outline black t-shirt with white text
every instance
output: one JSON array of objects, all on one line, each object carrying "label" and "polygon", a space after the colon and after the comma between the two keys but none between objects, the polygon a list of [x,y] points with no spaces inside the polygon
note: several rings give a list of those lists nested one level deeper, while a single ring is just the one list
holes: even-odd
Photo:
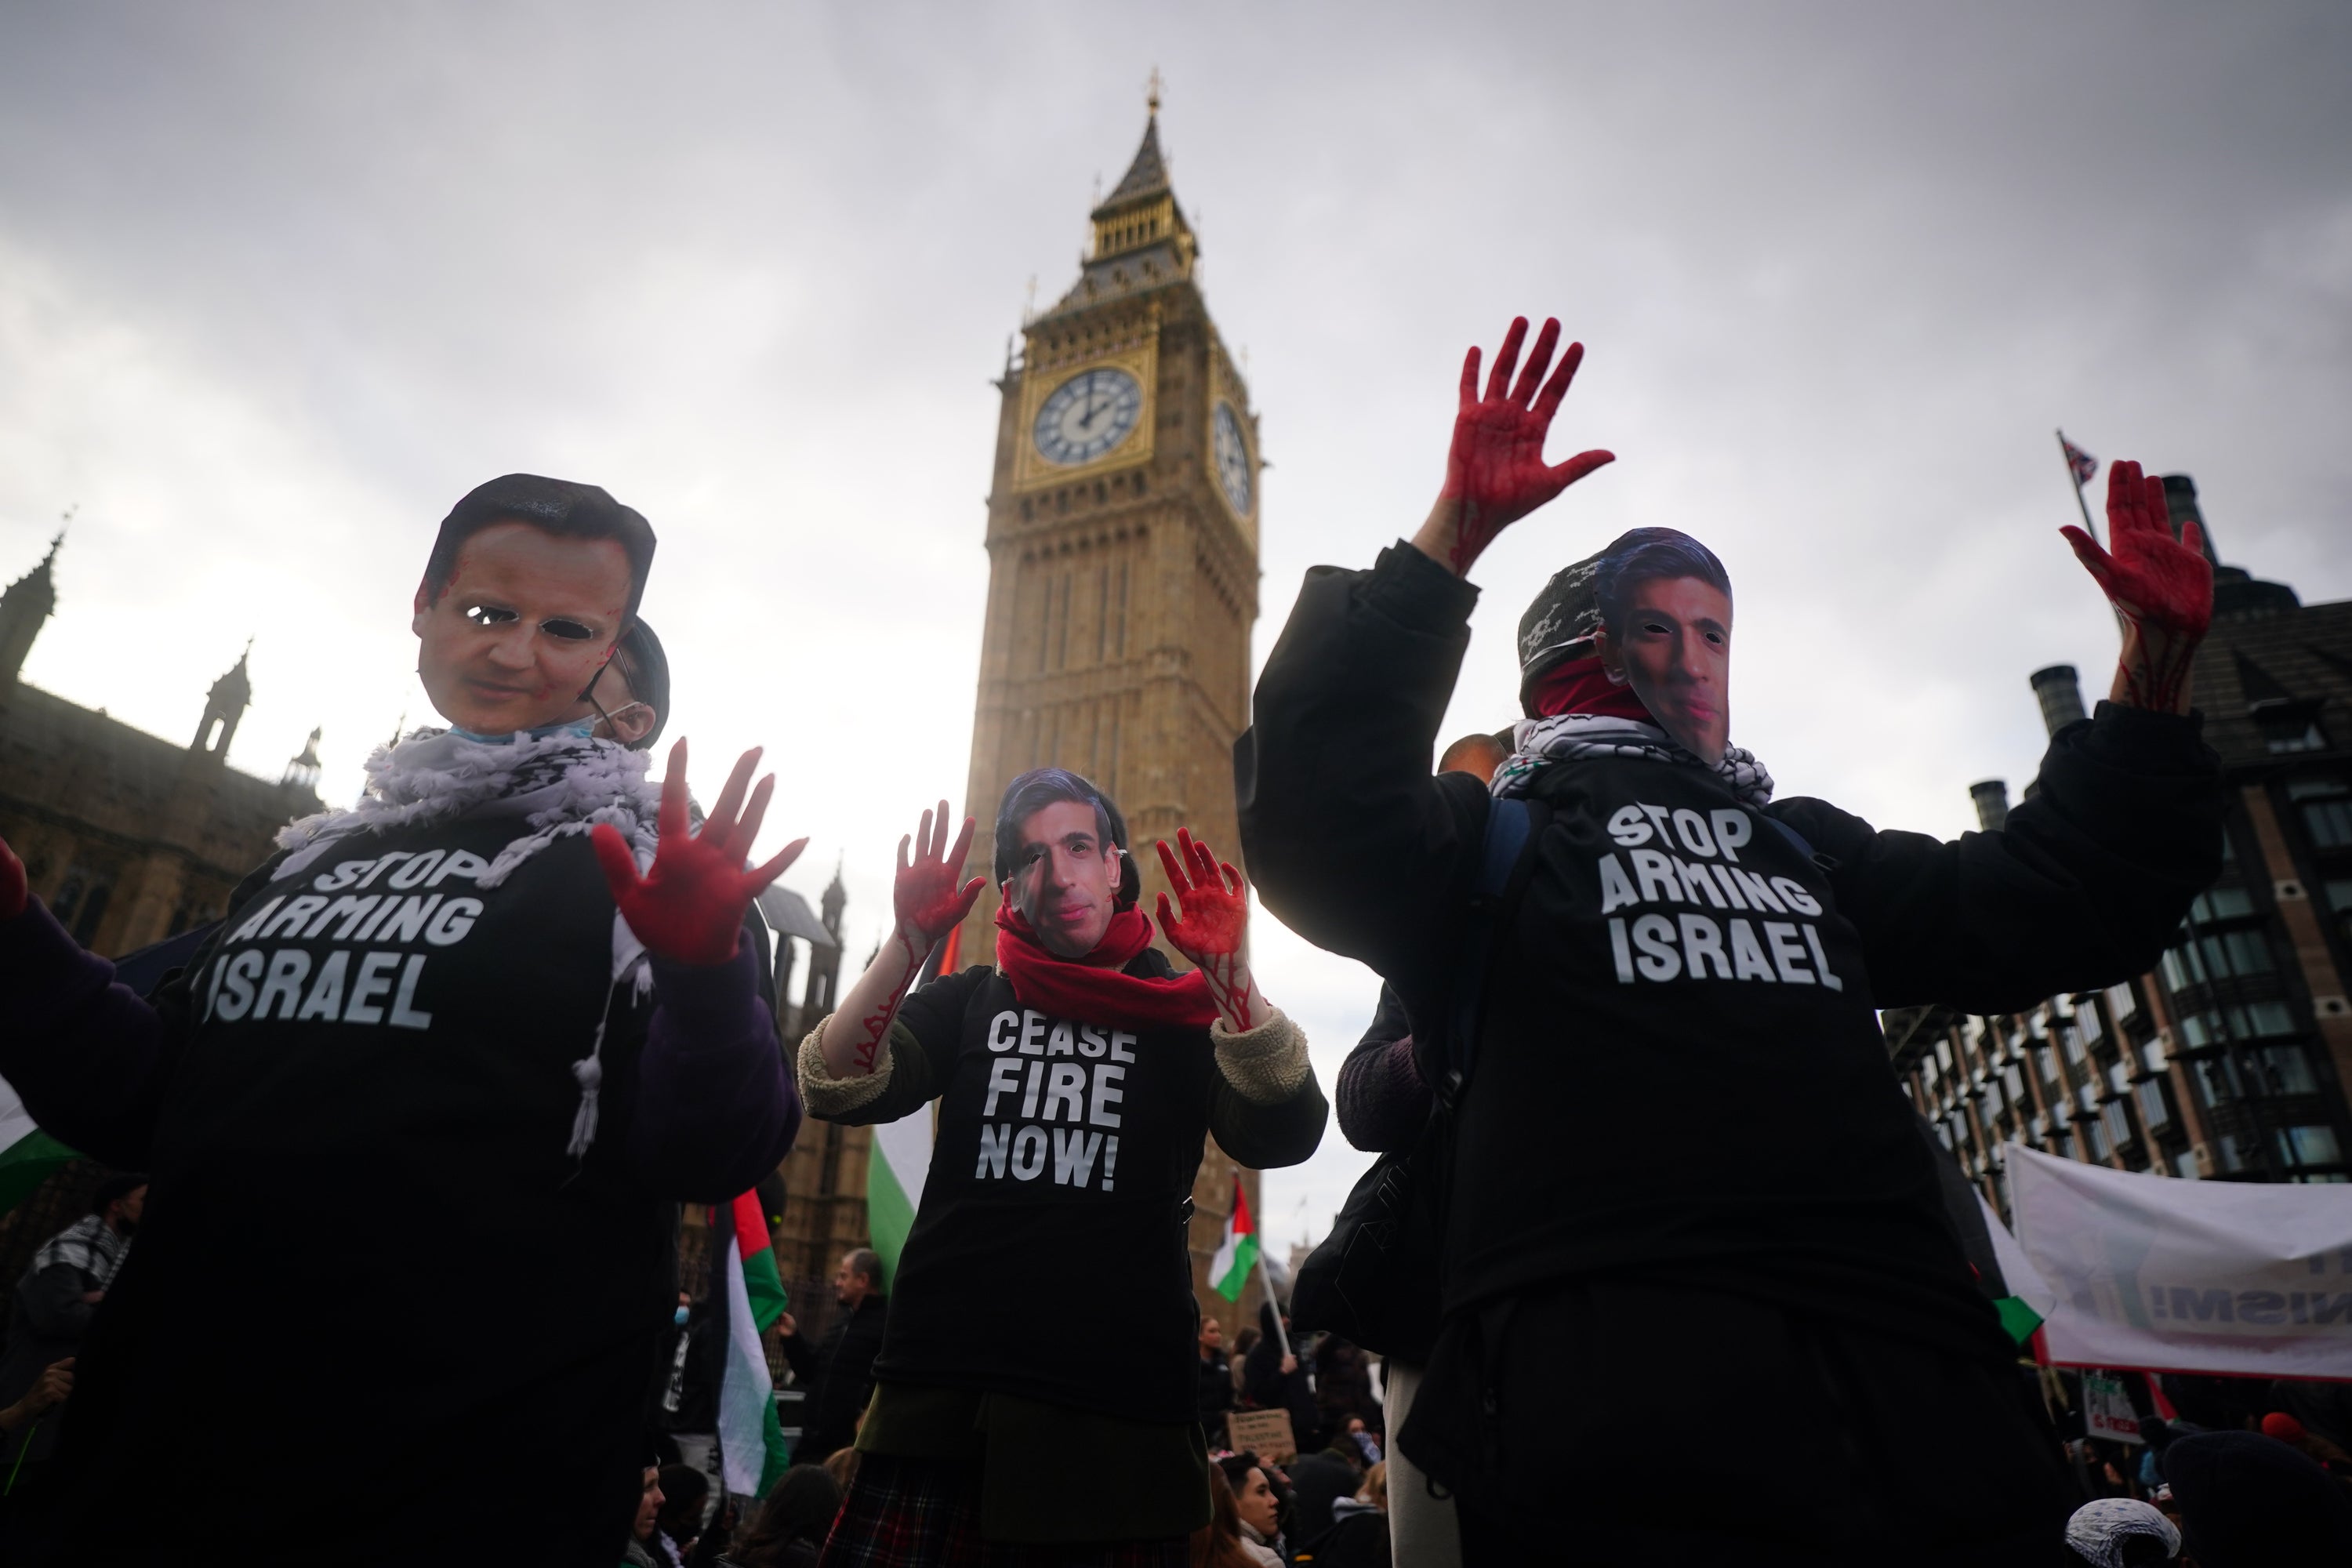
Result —
[{"label": "black t-shirt with white text", "polygon": [[[993,967],[974,967],[915,992],[892,1029],[893,1079],[883,1097],[843,1120],[887,1122],[938,1097],[936,1137],[918,1214],[893,1280],[877,1380],[993,1391],[1141,1422],[1185,1423],[1196,1419],[1197,1312],[1189,1237],[1192,1190],[1210,1132],[1234,1159],[1254,1167],[1294,1163],[1313,1151],[1328,1110],[1311,1076],[1291,1099],[1271,1106],[1253,1105],[1223,1079],[1206,1027],[1126,1027],[1024,1007]],[[1147,949],[1127,973],[1165,977],[1171,971],[1161,954]]]}]

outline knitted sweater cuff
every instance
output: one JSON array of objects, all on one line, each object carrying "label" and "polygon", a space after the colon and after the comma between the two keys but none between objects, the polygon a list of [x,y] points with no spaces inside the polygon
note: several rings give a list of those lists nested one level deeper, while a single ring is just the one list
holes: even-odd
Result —
[{"label": "knitted sweater cuff", "polygon": [[1244,1098],[1258,1105],[1273,1105],[1291,1099],[1310,1077],[1311,1067],[1307,1038],[1302,1029],[1276,1007],[1265,1023],[1246,1031],[1231,1031],[1223,1016],[1213,1021],[1210,1031],[1217,1065],[1223,1077]]},{"label": "knitted sweater cuff", "polygon": [[869,1074],[845,1079],[836,1079],[828,1075],[823,1051],[823,1037],[835,1015],[827,1015],[803,1038],[797,1053],[797,1067],[803,1101],[810,1113],[820,1118],[831,1118],[853,1112],[880,1097],[889,1083],[895,1060],[891,1041],[885,1039],[876,1068]]}]

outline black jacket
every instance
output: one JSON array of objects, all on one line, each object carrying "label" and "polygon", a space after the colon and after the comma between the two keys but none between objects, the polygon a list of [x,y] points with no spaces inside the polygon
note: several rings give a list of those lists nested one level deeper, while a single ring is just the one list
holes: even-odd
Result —
[{"label": "black jacket", "polygon": [[887,1310],[887,1297],[869,1294],[854,1310],[838,1318],[814,1347],[797,1332],[778,1342],[798,1382],[807,1387],[802,1415],[803,1433],[795,1447],[795,1461],[821,1464],[829,1455],[854,1443],[857,1423],[867,1404],[873,1385],[872,1366],[881,1349]]},{"label": "black jacket", "polygon": [[[1887,1061],[1875,1008],[1931,1001],[1986,1013],[2116,982],[2152,965],[2194,895],[2218,873],[2223,786],[2198,721],[2106,705],[2053,740],[2035,795],[2011,812],[2005,830],[1947,842],[1873,826],[1816,799],[1746,806],[1713,772],[1622,755],[1551,765],[1533,787],[1551,814],[1515,925],[1496,938],[1474,1076],[1461,1106],[1444,1272],[1449,1310],[1563,1278],[1613,1272],[1743,1293],[1995,1355],[2010,1353],[1941,1215],[1937,1173]],[[1442,1005],[1491,798],[1473,777],[1429,774],[1429,756],[1465,647],[1474,588],[1402,544],[1369,572],[1315,569],[1259,681],[1254,726],[1235,745],[1243,843],[1268,910],[1317,944],[1370,963],[1420,1016]]]},{"label": "black jacket", "polygon": [[1203,1426],[1219,1423],[1234,1404],[1235,1391],[1230,1361],[1225,1352],[1219,1349],[1199,1363],[1199,1415]]},{"label": "black jacket", "polygon": [[[1329,1110],[1311,1071],[1285,1100],[1254,1103],[1223,1076],[1205,1026],[1116,1027],[1099,1020],[1055,1018],[1022,1005],[1006,979],[991,966],[976,966],[913,992],[890,1030],[891,1079],[877,1099],[833,1119],[855,1124],[885,1124],[939,1100],[936,1140],[917,1215],[896,1272],[878,1381],[996,1392],[1147,1424],[1195,1424],[1198,1313],[1189,1242],[1192,1193],[1209,1134],[1234,1161],[1259,1170],[1300,1163],[1316,1149]],[[1044,1261],[1084,1259],[1095,1310],[1063,1319],[1050,1336],[1036,1332],[1034,1281]],[[1166,978],[1173,970],[1159,950],[1147,948],[1127,966],[1129,974]]]}]

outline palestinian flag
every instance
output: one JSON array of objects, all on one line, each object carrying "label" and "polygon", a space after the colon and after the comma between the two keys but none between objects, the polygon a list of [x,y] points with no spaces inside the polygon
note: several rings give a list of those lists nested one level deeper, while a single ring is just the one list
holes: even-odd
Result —
[{"label": "palestinian flag", "polygon": [[50,1174],[76,1157],[74,1152],[38,1129],[12,1088],[0,1080],[0,1214],[12,1208]]},{"label": "palestinian flag", "polygon": [[1238,1302],[1261,1254],[1259,1237],[1238,1176],[1234,1182],[1233,1201],[1221,1242],[1207,1269],[1212,1285],[1228,1300]]},{"label": "palestinian flag", "polygon": [[761,1498],[791,1462],[778,1419],[772,1381],[761,1337],[785,1309],[786,1299],[758,1194],[742,1194],[723,1212],[728,1338],[724,1353],[718,1433],[724,1482],[730,1494]]},{"label": "palestinian flag", "polygon": [[1979,1199],[2004,1293],[1993,1301],[2002,1325],[2021,1347],[2028,1342],[2057,1305],[2056,1292],[2050,1288],[1997,1213],[1979,1193]]},{"label": "palestinian flag", "polygon": [[[882,1289],[890,1289],[919,1208],[930,1163],[934,1131],[932,1108],[928,1103],[898,1121],[874,1128],[867,1168],[867,1184],[869,1245],[882,1261]],[[961,926],[954,927],[925,963],[923,984],[958,973]]]}]

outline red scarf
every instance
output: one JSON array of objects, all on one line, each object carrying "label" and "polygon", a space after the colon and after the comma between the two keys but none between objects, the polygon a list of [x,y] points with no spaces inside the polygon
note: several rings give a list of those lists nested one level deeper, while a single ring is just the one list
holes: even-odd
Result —
[{"label": "red scarf", "polygon": [[1115,913],[1100,943],[1081,960],[1066,959],[1043,947],[1024,917],[1008,902],[997,910],[997,959],[1018,1000],[1025,1006],[1063,1018],[1142,1030],[1154,1027],[1205,1028],[1217,1016],[1204,976],[1197,970],[1169,980],[1129,975],[1122,970],[1150,944],[1153,927],[1136,908]]},{"label": "red scarf", "polygon": [[1561,663],[1539,678],[1532,695],[1535,717],[1551,717],[1572,712],[1617,717],[1652,724],[1657,721],[1627,683],[1612,682],[1598,657],[1591,657]]}]

